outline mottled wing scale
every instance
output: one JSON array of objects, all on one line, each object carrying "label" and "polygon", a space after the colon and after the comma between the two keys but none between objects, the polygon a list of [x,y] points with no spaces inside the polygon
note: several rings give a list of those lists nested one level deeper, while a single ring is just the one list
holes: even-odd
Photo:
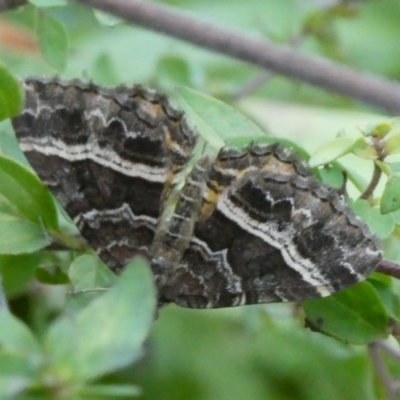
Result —
[{"label": "mottled wing scale", "polygon": [[324,186],[316,180],[292,152],[277,145],[264,146],[256,145],[240,151],[222,150],[210,171],[202,203],[202,213],[194,228],[193,237],[171,282],[165,297],[174,297],[174,302],[182,306],[197,308],[224,307],[238,305],[302,300],[327,296],[363,280],[370,274],[382,256],[376,240],[364,224],[343,201],[337,192]]},{"label": "mottled wing scale", "polygon": [[24,112],[12,122],[21,147],[32,166],[77,225],[83,237],[113,271],[118,271],[136,254],[146,254],[153,240],[155,227],[160,214],[162,203],[177,177],[186,165],[191,155],[196,139],[188,127],[182,115],[171,107],[165,97],[139,87],[129,88],[103,89],[76,81],[66,82],[59,80],[25,80],[24,87],[26,96]]},{"label": "mottled wing scale", "polygon": [[336,192],[318,182],[292,152],[277,145],[254,145],[242,150],[222,149],[214,161],[205,155],[194,165],[180,191],[170,191],[184,172],[196,142],[196,136],[187,126],[181,113],[175,111],[164,97],[139,87],[131,88],[104,89],[76,82],[27,80],[25,84],[26,108],[13,122],[20,145],[34,169],[52,191],[75,222],[88,243],[111,269],[117,272],[136,254],[143,254],[150,259],[161,303],[174,302],[181,306],[195,308],[227,307],[248,304],[303,300],[329,295],[365,279],[381,259],[381,252],[375,238]]}]

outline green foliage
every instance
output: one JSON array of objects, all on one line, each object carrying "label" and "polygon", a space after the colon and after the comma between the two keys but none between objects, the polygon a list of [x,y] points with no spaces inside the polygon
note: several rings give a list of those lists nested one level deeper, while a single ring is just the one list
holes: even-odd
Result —
[{"label": "green foliage", "polygon": [[302,304],[306,313],[307,320],[311,328],[337,338],[345,342],[356,344],[367,344],[378,339],[386,337],[388,333],[389,324],[389,317],[377,292],[369,282],[363,282],[351,289],[345,290],[327,298],[307,301]]},{"label": "green foliage", "polygon": [[4,66],[0,64],[0,121],[18,115],[22,107],[22,95],[17,81],[11,74]]},{"label": "green foliage", "polygon": [[68,42],[67,33],[63,25],[55,19],[47,15],[39,10],[37,20],[37,32],[40,48],[44,58],[51,65],[59,71],[63,71],[65,68],[67,63],[68,49]]},{"label": "green foliage", "polygon": [[188,117],[197,128],[200,134],[209,144],[217,149],[225,146],[226,142],[230,143],[237,138],[244,139],[248,143],[253,140],[261,139],[265,138],[265,133],[254,123],[239,112],[218,100],[184,87],[178,88],[178,101],[180,106],[186,113]]},{"label": "green foliage", "polygon": [[51,195],[48,190],[40,180],[27,169],[7,157],[0,157],[0,169],[1,195],[16,208],[19,214],[34,224],[40,225],[48,229],[57,229],[58,225],[57,215],[54,203]]},{"label": "green foliage", "polygon": [[22,218],[7,214],[0,213],[0,254],[14,255],[34,252],[50,244],[51,240],[41,226],[33,223]]},{"label": "green foliage", "polygon": [[[58,211],[50,194],[34,174],[7,156],[22,158],[11,144],[10,125],[0,124],[0,270],[4,287],[13,315],[0,303],[0,398],[18,400],[51,400],[128,399],[139,396],[144,399],[229,399],[370,400],[383,399],[382,385],[375,379],[365,346],[349,346],[344,343],[362,345],[388,337],[400,322],[399,285],[386,276],[375,274],[362,284],[327,298],[304,302],[302,306],[280,305],[246,307],[235,310],[198,311],[182,310],[172,306],[161,310],[155,323],[155,294],[150,271],[140,259],[134,262],[117,278],[66,228],[70,222]],[[227,100],[257,74],[253,67],[199,51],[167,38],[121,24],[115,18],[58,0],[30,0],[31,4],[6,16],[9,22],[31,30],[36,36],[41,57],[0,51],[4,65],[0,65],[0,121],[20,112],[23,100],[16,76],[53,74],[55,69],[70,77],[85,77],[103,85],[150,83],[171,93],[174,85],[194,86],[198,91],[180,86],[177,91],[178,103],[209,146],[218,149],[226,144],[241,147],[253,141],[269,142],[279,140],[300,151],[304,160],[308,160],[308,151],[313,150],[309,163],[325,183],[340,189],[354,185],[352,197],[358,198],[369,187],[373,166],[382,172],[381,183],[367,198],[349,201],[356,212],[382,241],[389,259],[399,262],[400,218],[399,162],[400,136],[396,121],[365,121],[369,128],[352,133],[345,132],[332,139],[326,137],[328,127],[339,119],[341,128],[353,128],[360,123],[346,118],[357,105],[345,99],[274,76],[257,89],[262,110],[256,124],[236,109],[203,93],[214,93]],[[289,41],[302,36],[305,49],[378,73],[400,76],[400,63],[393,55],[399,46],[395,39],[400,33],[396,0],[384,0],[385,8],[380,4],[366,3],[359,7],[341,2],[325,9],[306,2],[255,0],[252,8],[240,0],[220,2],[182,0],[178,5],[207,19],[223,14],[227,26],[263,34],[266,26],[271,40]],[[328,122],[312,137],[312,126],[300,118],[311,109],[311,120],[321,118]],[[319,105],[340,107],[337,118],[322,111]],[[257,107],[254,100],[239,104],[248,114]],[[54,252],[45,247],[60,243],[67,250]],[[296,103],[300,111],[284,107],[282,100]],[[297,128],[294,136],[285,135],[291,122]],[[380,58],[369,56],[375,45],[379,50]],[[277,137],[267,135],[259,125],[270,129]],[[392,374],[400,374],[400,366],[394,365]],[[371,173],[364,171],[363,165],[371,166]],[[69,42],[75,53],[69,55]]]},{"label": "green foliage", "polygon": [[[155,308],[155,299],[151,271],[140,259],[129,264],[111,289],[92,300],[89,304],[72,314],[62,316],[50,324],[42,340],[38,340],[27,326],[4,309],[0,310],[0,346],[0,392],[3,399],[13,399],[24,393],[24,398],[85,399],[106,397],[111,394],[116,397],[128,397],[137,396],[138,388],[132,385],[110,385],[92,384],[92,380],[131,363],[141,355],[141,349],[153,320]],[[33,397],[39,394],[44,397]]]},{"label": "green foliage", "polygon": [[310,159],[309,164],[312,168],[317,166],[324,165],[336,160],[341,157],[345,155],[350,153],[359,143],[362,138],[352,137],[343,137],[338,137],[331,141],[325,144],[315,152],[315,153]]}]

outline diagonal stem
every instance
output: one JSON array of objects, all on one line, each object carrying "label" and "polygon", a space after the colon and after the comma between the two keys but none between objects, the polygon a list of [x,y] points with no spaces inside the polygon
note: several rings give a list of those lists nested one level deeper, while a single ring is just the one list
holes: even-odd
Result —
[{"label": "diagonal stem", "polygon": [[378,165],[374,162],[374,169],[372,178],[369,185],[368,186],[365,190],[360,196],[359,198],[362,199],[368,200],[372,195],[379,182],[382,172]]},{"label": "diagonal stem", "polygon": [[253,36],[243,35],[231,30],[227,30],[189,16],[185,13],[176,11],[172,8],[144,1],[118,0],[74,0],[80,3],[96,8],[141,26],[228,56],[257,65],[280,74],[312,84],[336,93],[360,100],[366,103],[380,107],[393,114],[400,114],[400,84],[370,75],[364,73],[318,57],[306,55],[292,49],[288,46],[280,46]]}]

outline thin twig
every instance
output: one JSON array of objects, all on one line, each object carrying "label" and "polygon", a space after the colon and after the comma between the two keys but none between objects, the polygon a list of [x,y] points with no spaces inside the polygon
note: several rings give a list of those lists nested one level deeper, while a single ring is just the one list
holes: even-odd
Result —
[{"label": "thin twig", "polygon": [[292,49],[288,46],[281,46],[250,36],[240,34],[234,31],[226,30],[206,22],[190,17],[185,13],[176,11],[169,7],[143,1],[119,0],[74,0],[80,3],[93,7],[144,27],[228,56],[260,66],[291,78],[301,80],[339,94],[363,101],[369,104],[382,108],[395,115],[400,113],[400,84],[396,82],[363,73],[324,59],[303,54]]},{"label": "thin twig", "polygon": [[397,382],[392,379],[382,358],[380,352],[379,347],[376,343],[372,343],[368,345],[368,347],[370,356],[374,365],[376,371],[380,379],[386,390],[387,400],[391,400],[395,399],[396,394],[398,390],[398,386]]},{"label": "thin twig", "polygon": [[363,193],[361,194],[359,198],[367,200],[371,197],[379,182],[382,172],[378,165],[374,162],[374,169],[372,178],[370,183]]},{"label": "thin twig", "polygon": [[375,271],[395,278],[400,279],[400,265],[389,261],[383,260],[381,261],[380,261]]}]

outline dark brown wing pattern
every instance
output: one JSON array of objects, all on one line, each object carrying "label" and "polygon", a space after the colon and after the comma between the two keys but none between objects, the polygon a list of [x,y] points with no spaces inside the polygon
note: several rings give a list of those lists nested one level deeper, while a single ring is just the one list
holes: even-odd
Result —
[{"label": "dark brown wing pattern", "polygon": [[134,255],[146,253],[153,240],[154,232],[160,213],[163,197],[167,195],[171,185],[190,159],[196,138],[186,124],[182,115],[171,107],[165,97],[139,87],[108,90],[76,81],[66,82],[58,80],[45,81],[32,79],[24,83],[26,98],[25,109],[21,115],[13,120],[13,125],[21,147],[35,171],[49,188],[73,220],[88,243],[112,270],[119,271]]},{"label": "dark brown wing pattern", "polygon": [[381,259],[381,251],[375,238],[336,192],[318,182],[292,152],[277,145],[255,145],[242,150],[222,149],[214,161],[205,156],[198,161],[186,178],[185,183],[172,207],[165,207],[174,184],[186,167],[196,142],[196,135],[187,127],[183,115],[172,108],[164,97],[140,87],[105,89],[75,81],[39,80],[32,79],[25,82],[26,103],[24,112],[12,121],[22,149],[33,167],[76,223],[83,237],[109,267],[117,272],[135,255],[144,253],[150,260],[159,291],[160,302],[174,302],[181,306],[195,308],[227,307],[248,304],[303,300],[330,295],[365,279]]}]

